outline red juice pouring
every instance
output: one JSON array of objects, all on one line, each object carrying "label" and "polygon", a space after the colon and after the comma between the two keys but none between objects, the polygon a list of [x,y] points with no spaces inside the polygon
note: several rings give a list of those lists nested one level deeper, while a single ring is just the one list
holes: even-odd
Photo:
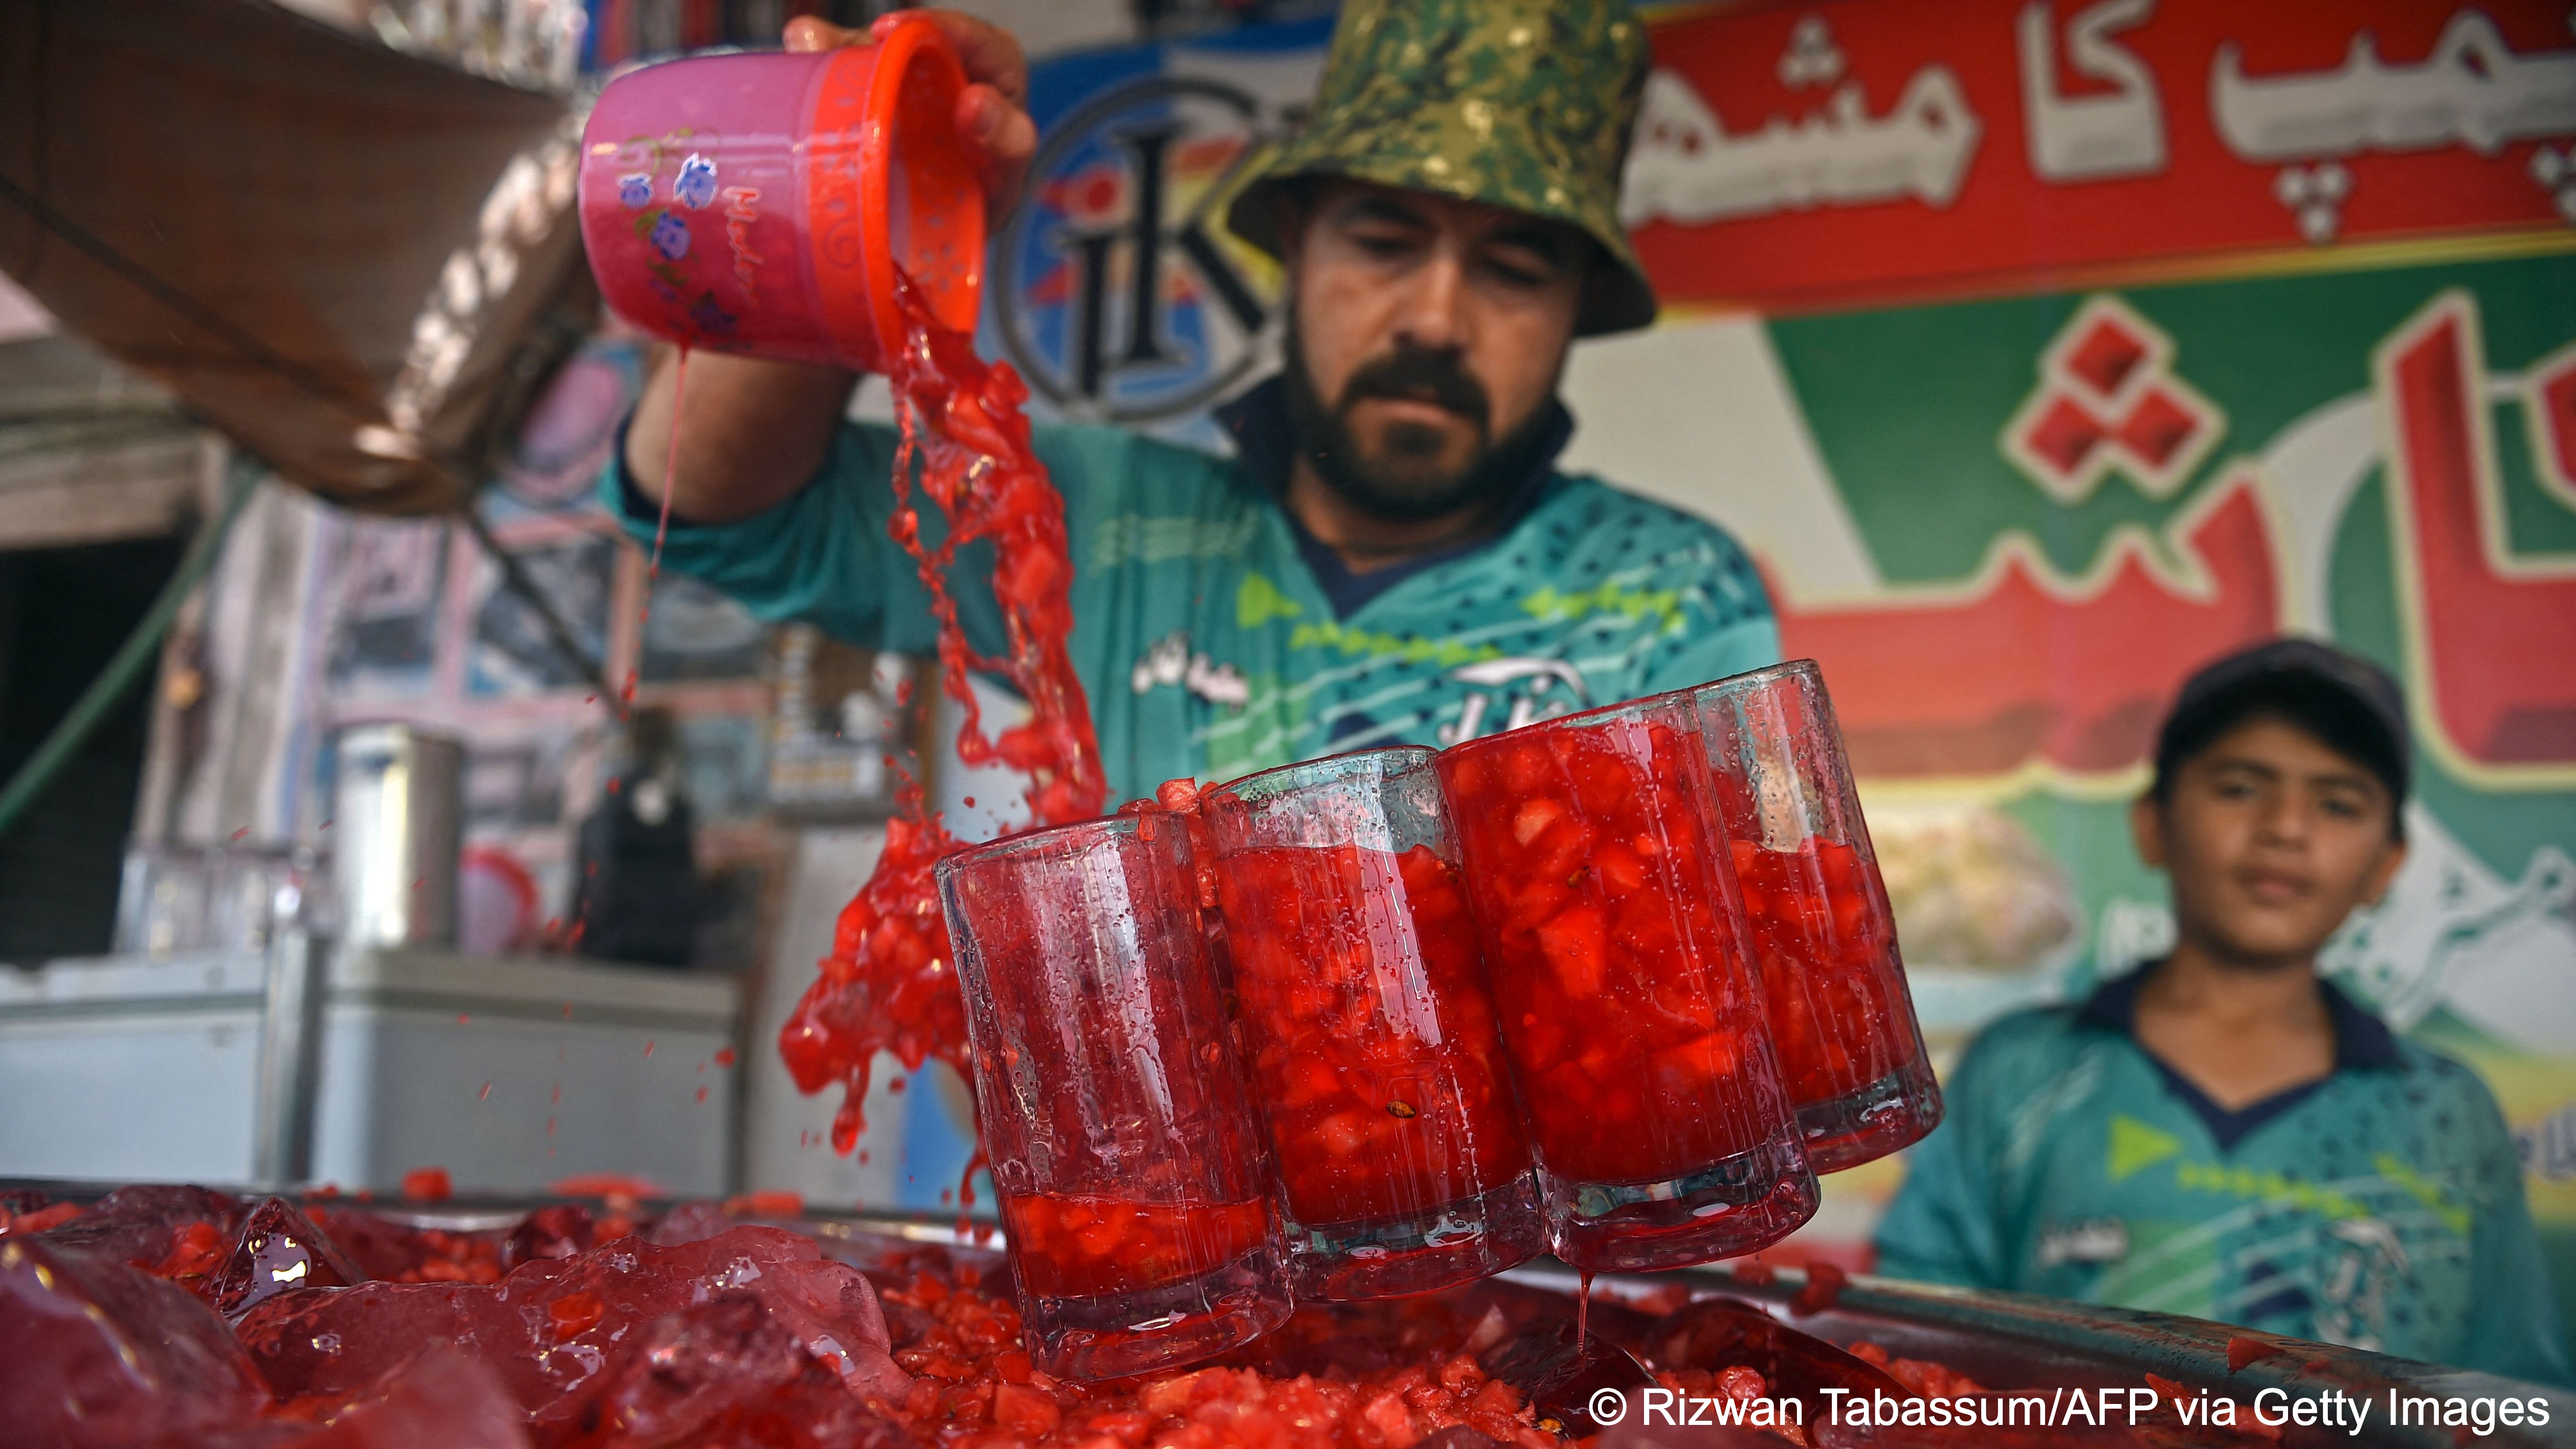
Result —
[{"label": "red juice pouring", "polygon": [[1205,792],[1199,800],[1218,852],[1216,875],[1251,1070],[1271,1137],[1291,1228],[1292,1278],[1300,1297],[1350,1299],[1418,1293],[1486,1276],[1545,1251],[1546,1231],[1474,927],[1456,865],[1456,845],[1427,748],[1364,751],[1255,774]]},{"label": "red juice pouring", "polygon": [[[940,322],[921,295],[897,278],[906,340],[892,355],[890,379],[903,439],[893,471],[897,505],[889,531],[914,559],[938,625],[942,688],[966,711],[956,748],[969,765],[1002,760],[1032,776],[1026,799],[1041,826],[1097,816],[1107,791],[1086,695],[1067,654],[1072,577],[1061,500],[1037,457],[1022,409],[1027,389],[1007,363],[985,363],[974,354],[971,337]],[[877,867],[838,922],[833,951],[780,1034],[781,1053],[802,1091],[817,1092],[837,1082],[845,1094],[832,1131],[835,1149],[850,1152],[865,1124],[860,1112],[876,1052],[890,1049],[909,1070],[936,1058],[973,1080],[954,958],[932,873],[937,862],[961,848],[906,782]],[[983,657],[965,641],[947,578],[959,549],[980,539],[994,545],[993,586],[1004,616],[1006,653]],[[987,737],[968,675],[985,671],[1007,682],[1031,706],[1028,720]],[[927,531],[912,488],[915,474],[946,526],[935,542]]]},{"label": "red juice pouring", "polygon": [[[604,296],[626,320],[686,347],[848,367],[889,377],[903,434],[890,532],[917,563],[939,625],[942,687],[968,711],[957,748],[969,764],[1005,760],[1033,777],[1027,799],[1041,825],[1095,816],[1106,794],[1086,698],[1067,656],[1069,563],[1061,508],[1019,412],[1027,390],[1007,364],[983,364],[971,347],[983,267],[984,203],[973,148],[952,125],[965,71],[935,24],[916,18],[865,44],[816,53],[701,56],[644,67],[606,87],[585,126],[579,186],[584,241]],[[780,1053],[803,1091],[844,1088],[831,1137],[842,1153],[856,1147],[873,1057],[889,1050],[911,1071],[932,1059],[969,1071],[962,1002],[930,872],[957,844],[906,781],[877,868],[841,916],[832,950],[780,1037]],[[946,577],[959,547],[989,539],[1008,646],[1002,658],[982,659],[963,640]],[[1031,705],[1028,722],[988,739],[965,680],[976,669],[1001,677]],[[927,529],[912,493],[915,475],[946,527]]]},{"label": "red juice pouring", "polygon": [[1038,1368],[1069,1378],[1106,1378],[1159,1370],[1221,1353],[1275,1327],[1290,1312],[1284,1249],[1270,1204],[1271,1166],[1228,1020],[1185,821],[1168,811],[1155,809],[1012,836],[951,855],[935,869],[966,998],[982,1123],[1019,1281],[1027,1347]]},{"label": "red juice pouring", "polygon": [[1695,692],[1718,802],[1762,983],[1776,1055],[1817,1172],[1840,1171],[1883,1156],[1925,1136],[1939,1122],[1942,1109],[1902,967],[1890,907],[1873,855],[1831,702],[1814,661],[1795,661],[1710,684]]},{"label": "red juice pouring", "polygon": [[1720,832],[1708,809],[1708,764],[1690,697],[1667,695],[1547,722],[1454,746],[1436,758],[1492,970],[1493,994],[1537,1153],[1556,1255],[1583,1271],[1659,1269],[1757,1251],[1812,1217],[1818,1198],[1790,1103],[1774,1064]]}]

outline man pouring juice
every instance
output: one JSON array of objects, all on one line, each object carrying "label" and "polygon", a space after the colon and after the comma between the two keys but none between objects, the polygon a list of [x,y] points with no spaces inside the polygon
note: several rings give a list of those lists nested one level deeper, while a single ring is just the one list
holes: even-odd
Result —
[{"label": "man pouring juice", "polygon": [[[1649,324],[1655,300],[1617,217],[1617,184],[1647,69],[1646,33],[1622,0],[1401,4],[1364,0],[1344,7],[1312,116],[1232,200],[1230,226],[1283,264],[1287,341],[1281,370],[1221,410],[1236,453],[1221,458],[1104,426],[1036,426],[1034,448],[1065,498],[1074,666],[1088,696],[1112,804],[1179,774],[1216,778],[1362,746],[1451,744],[1526,721],[1687,686],[1774,662],[1779,640],[1764,586],[1743,549],[1720,528],[1555,465],[1576,423],[1556,395],[1571,343]],[[651,380],[602,495],[640,539],[670,510],[665,562],[729,591],[766,618],[805,618],[858,645],[929,653],[936,622],[912,564],[889,537],[895,430],[846,420],[856,373],[701,352],[679,387],[668,363]],[[956,125],[980,150],[996,207],[1007,205],[1034,149],[1020,48],[1004,30],[946,11],[932,14],[967,68]],[[979,652],[1000,652],[1000,609],[978,568],[953,570],[959,621]],[[867,37],[799,19],[790,48],[825,49]]]}]

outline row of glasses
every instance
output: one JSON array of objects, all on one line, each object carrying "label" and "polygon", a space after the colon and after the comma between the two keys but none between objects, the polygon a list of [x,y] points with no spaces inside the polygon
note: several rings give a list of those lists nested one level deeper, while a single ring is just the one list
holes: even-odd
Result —
[{"label": "row of glasses", "polygon": [[1266,1333],[1298,1298],[1356,1299],[1422,1292],[1494,1273],[1548,1250],[1585,1273],[1674,1267],[1760,1250],[1813,1216],[1816,1176],[1889,1153],[1931,1130],[1940,1111],[1838,730],[1815,665],[1804,661],[1432,750],[1382,748],[1266,771],[1206,791],[1193,813],[1153,809],[996,841],[943,862],[939,880],[967,996],[981,1108],[1035,1362],[1067,1378],[1111,1377],[1196,1361]]}]

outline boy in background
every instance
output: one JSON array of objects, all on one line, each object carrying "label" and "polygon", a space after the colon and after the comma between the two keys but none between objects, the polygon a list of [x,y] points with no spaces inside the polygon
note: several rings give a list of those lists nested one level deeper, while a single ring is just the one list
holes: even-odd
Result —
[{"label": "boy in background", "polygon": [[1879,1271],[1885,1275],[2172,1312],[2552,1384],[2570,1383],[2568,1355],[2522,1188],[2518,1155],[2492,1096],[2466,1067],[2398,1039],[2382,1021],[2316,975],[2317,954],[2354,910],[2380,900],[2402,864],[2410,746],[2397,684],[2374,666],[2314,641],[2286,639],[2223,659],[2187,681],[2158,737],[2153,788],[2131,810],[2138,850],[2169,877],[2178,938],[2169,956],[2104,984],[2083,1003],[2008,1015],[1978,1035],[1947,1083],[1948,1120],[1912,1153],[1906,1181],[1878,1231]]}]

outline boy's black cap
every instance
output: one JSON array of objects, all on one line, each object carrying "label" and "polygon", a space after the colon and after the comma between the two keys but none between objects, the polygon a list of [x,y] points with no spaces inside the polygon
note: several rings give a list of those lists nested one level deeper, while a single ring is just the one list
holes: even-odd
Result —
[{"label": "boy's black cap", "polygon": [[2411,739],[2403,693],[2396,680],[2376,664],[2312,638],[2285,637],[2227,656],[2201,669],[2184,683],[2158,734],[2156,757],[2160,767],[2170,763],[2177,738],[2192,736],[2198,717],[2214,705],[2223,705],[2247,687],[2274,680],[2321,683],[2351,701],[2359,718],[2374,724],[2387,740],[2386,762],[2396,773],[2384,782],[2396,800],[2405,800],[2410,786]]}]

